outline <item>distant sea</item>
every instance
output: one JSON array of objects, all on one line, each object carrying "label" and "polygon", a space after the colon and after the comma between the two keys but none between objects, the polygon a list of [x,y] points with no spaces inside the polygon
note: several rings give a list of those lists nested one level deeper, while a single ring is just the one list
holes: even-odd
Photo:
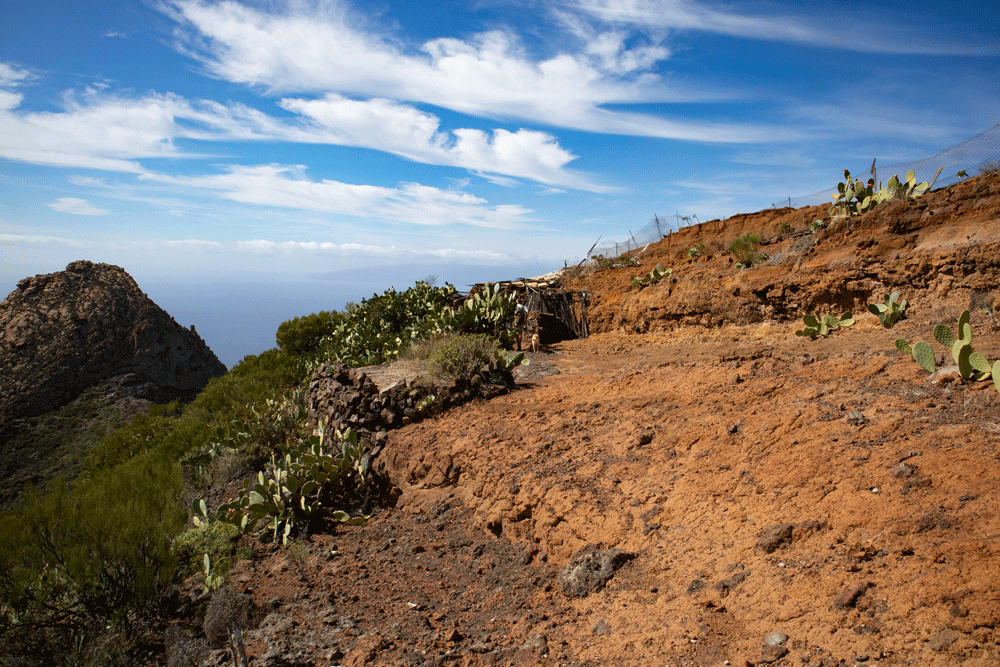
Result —
[{"label": "distant sea", "polygon": [[[342,310],[348,302],[359,302],[392,287],[402,291],[419,281],[435,276],[437,286],[449,282],[464,292],[474,283],[537,276],[560,267],[538,264],[506,266],[444,264],[440,265],[413,264],[337,271],[318,275],[298,276],[256,276],[209,278],[197,281],[190,276],[179,279],[169,276],[148,276],[132,274],[143,291],[185,328],[194,325],[197,332],[226,366],[230,369],[247,355],[260,353],[276,346],[275,334],[280,323],[292,318],[326,310]],[[12,291],[23,276],[13,277],[0,275],[0,300]]]}]

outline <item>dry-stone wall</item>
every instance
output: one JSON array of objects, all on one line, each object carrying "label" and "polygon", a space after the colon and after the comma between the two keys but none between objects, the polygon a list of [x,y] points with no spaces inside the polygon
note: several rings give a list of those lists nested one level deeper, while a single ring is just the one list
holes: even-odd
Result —
[{"label": "dry-stone wall", "polygon": [[384,445],[388,431],[420,420],[476,398],[491,398],[507,391],[507,385],[461,382],[426,384],[409,379],[392,382],[376,379],[377,372],[350,368],[338,362],[321,365],[313,373],[309,387],[307,402],[310,420],[316,423],[323,420],[328,430],[353,428],[374,459]]}]

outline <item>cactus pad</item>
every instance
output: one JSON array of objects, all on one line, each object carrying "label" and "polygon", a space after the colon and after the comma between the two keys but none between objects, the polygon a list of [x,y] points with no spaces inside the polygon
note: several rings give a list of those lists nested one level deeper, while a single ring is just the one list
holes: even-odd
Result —
[{"label": "cactus pad", "polygon": [[915,361],[925,370],[929,373],[933,373],[936,367],[936,360],[933,350],[930,345],[922,341],[918,341],[912,347],[912,355]]},{"label": "cactus pad", "polygon": [[959,339],[971,344],[972,340],[971,324],[970,323],[971,317],[970,312],[967,310],[960,315],[958,322],[958,335]]},{"label": "cactus pad", "polygon": [[991,372],[991,368],[986,356],[979,352],[972,352],[970,356],[970,362],[973,368],[981,373],[990,374]]},{"label": "cactus pad", "polygon": [[954,337],[950,329],[945,325],[938,325],[934,327],[933,334],[934,337],[937,342],[948,347],[952,347],[955,341]]},{"label": "cactus pad", "polygon": [[992,374],[994,385],[1000,393],[1000,359],[994,362],[992,369]]},{"label": "cactus pad", "polygon": [[971,345],[960,341],[956,343],[956,350],[955,357],[961,375],[964,380],[968,380],[971,376],[973,371],[973,367],[970,360],[973,351]]},{"label": "cactus pad", "polygon": [[901,352],[905,354],[912,354],[912,350],[909,344],[905,339],[900,338],[895,340],[894,344],[897,349]]}]

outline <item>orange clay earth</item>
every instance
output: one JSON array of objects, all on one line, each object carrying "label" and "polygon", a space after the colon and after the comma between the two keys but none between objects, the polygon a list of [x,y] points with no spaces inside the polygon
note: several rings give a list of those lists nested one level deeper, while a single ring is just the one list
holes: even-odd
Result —
[{"label": "orange clay earth", "polygon": [[[640,266],[580,273],[566,287],[591,291],[591,336],[534,352],[515,392],[393,431],[377,463],[398,489],[395,507],[378,509],[365,526],[332,526],[295,546],[264,546],[232,572],[232,584],[250,593],[267,618],[245,637],[253,665],[339,665],[1000,665],[1000,394],[992,381],[964,382],[947,374],[937,382],[893,345],[896,338],[930,341],[942,367],[953,364],[950,352],[932,339],[933,325],[954,323],[972,303],[973,346],[992,362],[1000,357],[1000,332],[979,305],[1000,306],[1000,176],[972,178],[912,202],[892,204],[818,232],[801,234],[825,209],[771,210],[687,228],[638,255]],[[854,311],[857,323],[816,340],[796,336],[804,313]],[[723,248],[748,231],[764,235],[769,261],[741,271]],[[564,568],[587,547],[592,574],[603,564],[606,583],[566,596]],[[910,304],[904,319],[888,331],[865,308],[896,288]],[[639,291],[630,282],[661,262],[673,276]],[[705,256],[688,260],[686,250],[702,242]],[[225,664],[229,652],[218,650],[208,664]]]}]

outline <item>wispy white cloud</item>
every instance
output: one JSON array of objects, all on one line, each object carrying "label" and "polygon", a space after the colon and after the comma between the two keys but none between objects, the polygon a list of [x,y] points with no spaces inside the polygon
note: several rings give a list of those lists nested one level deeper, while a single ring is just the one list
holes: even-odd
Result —
[{"label": "wispy white cloud", "polygon": [[797,6],[810,9],[811,17],[804,11],[767,12],[758,4],[739,12],[740,5],[713,5],[699,0],[565,0],[561,3],[609,23],[659,29],[693,30],[768,41],[806,44],[825,48],[874,53],[961,55],[990,55],[998,52],[996,43],[977,43],[970,39],[945,41],[935,34],[908,28],[905,13],[892,18],[880,10],[880,19],[872,21],[850,21],[848,26],[838,19],[857,8],[852,5],[832,9],[838,15],[819,13],[811,3]]},{"label": "wispy white cloud", "polygon": [[781,149],[767,148],[765,149],[754,149],[742,151],[730,158],[731,162],[739,164],[770,166],[787,166],[798,167],[814,165],[817,161],[814,155],[803,150],[797,149]]},{"label": "wispy white cloud", "polygon": [[415,183],[404,183],[396,188],[358,184],[350,184],[331,180],[313,181],[305,177],[305,166],[264,165],[251,167],[230,166],[228,173],[202,176],[176,176],[148,173],[141,177],[146,180],[216,191],[225,199],[250,204],[288,208],[420,225],[439,225],[460,224],[501,229],[522,229],[529,220],[530,211],[518,205],[489,205],[487,201],[465,192],[444,190]]},{"label": "wispy white cloud", "polygon": [[177,139],[222,142],[265,141],[344,145],[372,148],[424,163],[462,168],[494,181],[513,186],[517,181],[502,178],[527,179],[549,185],[609,193],[613,188],[595,183],[585,174],[566,168],[576,157],[549,134],[523,129],[513,132],[499,128],[491,132],[465,128],[441,132],[439,117],[387,99],[355,100],[332,94],[319,99],[286,98],[278,104],[298,116],[289,120],[276,118],[246,105],[187,100],[177,95],[151,93],[138,98],[127,98],[88,87],[82,94],[67,92],[63,99],[63,112],[18,112],[23,99],[19,93],[0,91],[0,157],[32,163],[138,173],[145,171],[138,161],[144,158],[201,157],[178,146]]},{"label": "wispy white cloud", "polygon": [[[290,258],[321,258],[325,256],[349,258],[357,263],[361,257],[384,262],[388,260],[403,261],[435,259],[450,262],[478,262],[497,263],[517,261],[521,259],[510,254],[493,250],[445,247],[417,247],[355,243],[336,243],[325,241],[276,241],[264,239],[241,240],[223,243],[203,239],[190,238],[186,239],[155,239],[120,241],[114,245],[114,249],[124,253],[145,252],[167,257],[210,254],[231,257],[261,255]],[[71,248],[106,248],[110,245],[104,240],[80,239],[44,235],[0,233],[0,242],[15,244],[42,245]]]},{"label": "wispy white cloud", "polygon": [[709,181],[692,178],[674,182],[675,185],[683,189],[694,190],[703,193],[720,196],[733,196],[750,194],[753,190],[745,180],[734,179],[721,179]]},{"label": "wispy white cloud", "polygon": [[490,132],[465,128],[448,132],[440,131],[440,118],[409,105],[382,98],[355,101],[332,92],[318,99],[284,98],[279,106],[312,121],[307,134],[310,141],[376,148],[419,162],[460,167],[505,185],[513,185],[513,181],[492,178],[491,174],[514,176],[552,185],[560,185],[592,191],[610,191],[609,187],[597,185],[584,175],[564,168],[577,157],[560,146],[555,137],[546,133],[523,129],[513,132],[499,128]]},{"label": "wispy white cloud", "polygon": [[33,79],[34,75],[29,70],[21,69],[7,63],[0,62],[0,86],[9,88],[17,86]]},{"label": "wispy white cloud", "polygon": [[195,239],[183,239],[181,240],[169,240],[162,242],[168,247],[172,249],[180,249],[199,252],[214,251],[220,251],[225,250],[226,246],[220,242]]},{"label": "wispy white cloud", "polygon": [[64,213],[88,216],[101,216],[109,214],[108,210],[95,207],[90,204],[84,199],[69,197],[63,197],[52,203],[47,204],[51,209]]},{"label": "wispy white cloud", "polygon": [[117,31],[107,31],[104,36],[108,38],[128,39],[128,35],[124,33]]},{"label": "wispy white cloud", "polygon": [[19,93],[15,93],[7,91],[0,90],[0,111],[6,111],[19,107],[23,100],[23,95]]},{"label": "wispy white cloud", "polygon": [[629,47],[621,32],[594,33],[580,52],[556,54],[536,61],[527,55],[515,35],[493,30],[467,39],[441,38],[426,41],[414,53],[371,31],[352,26],[345,9],[336,2],[305,10],[303,3],[283,2],[271,14],[232,2],[208,3],[197,0],[176,0],[163,9],[179,23],[177,48],[201,62],[209,73],[221,79],[277,91],[344,95],[431,104],[479,117],[516,119],[595,132],[705,141],[747,143],[795,138],[797,133],[778,127],[671,120],[652,115],[611,111],[601,105],[721,99],[719,91],[667,83],[651,69],[670,52],[655,42]]},{"label": "wispy white cloud", "polygon": [[58,245],[77,248],[84,248],[93,247],[96,245],[93,241],[43,235],[31,234],[18,234],[0,233],[0,242],[4,242],[37,245]]},{"label": "wispy white cloud", "polygon": [[355,258],[360,255],[382,259],[397,258],[403,261],[424,258],[436,258],[449,261],[476,261],[493,262],[510,261],[514,259],[510,254],[486,250],[478,250],[451,248],[414,248],[352,243],[339,243],[310,241],[287,241],[279,242],[262,239],[247,240],[234,243],[235,250],[252,254],[279,255],[335,255]]}]

